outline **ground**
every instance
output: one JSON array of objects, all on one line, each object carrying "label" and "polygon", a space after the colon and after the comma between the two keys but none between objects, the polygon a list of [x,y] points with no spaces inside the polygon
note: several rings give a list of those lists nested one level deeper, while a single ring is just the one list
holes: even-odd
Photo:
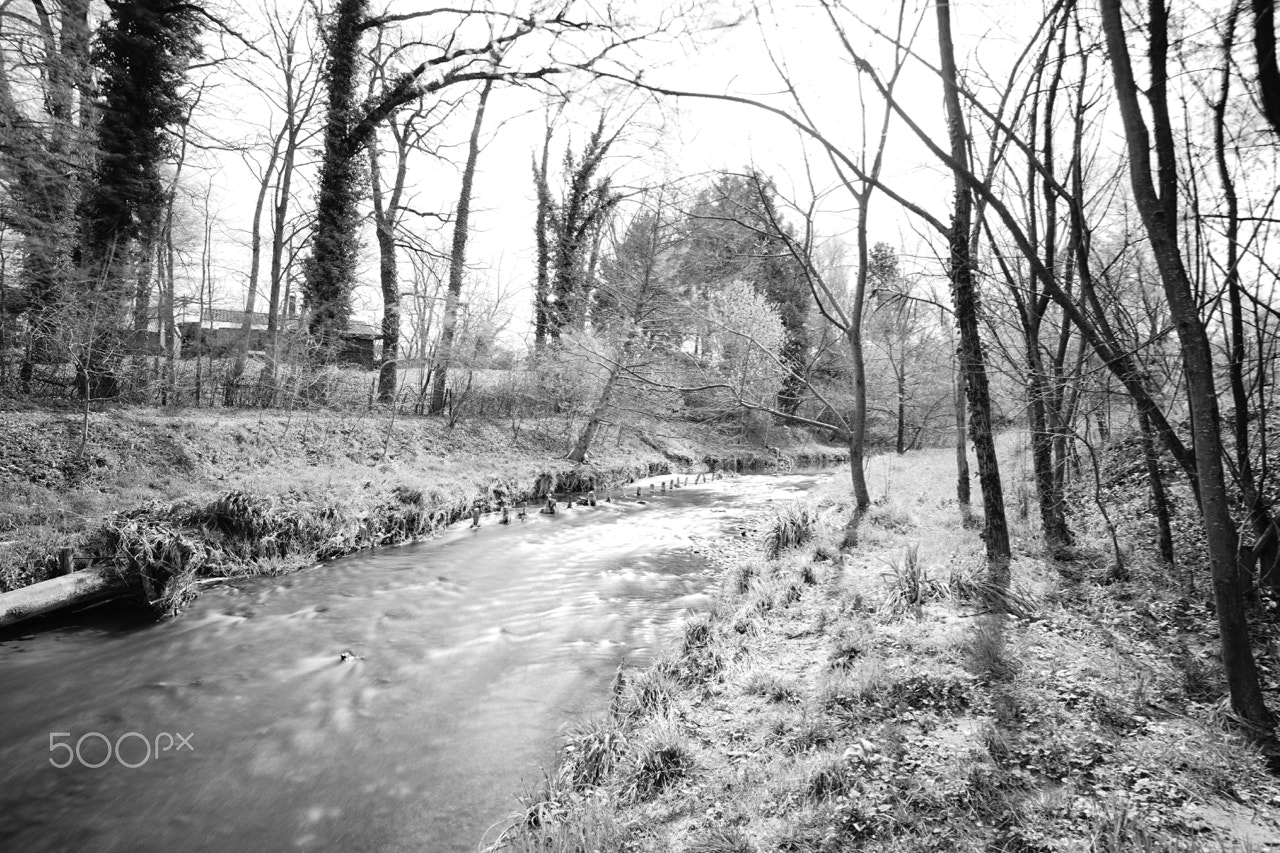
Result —
[{"label": "ground", "polygon": [[[1130,578],[1117,583],[1105,557],[1094,555],[1069,564],[1046,561],[1029,520],[1015,519],[1017,549],[1003,615],[993,614],[977,532],[946,493],[953,481],[950,452],[926,451],[872,459],[869,473],[875,502],[851,554],[835,550],[851,497],[844,479],[797,507],[758,521],[763,538],[724,549],[725,587],[713,612],[690,619],[678,646],[647,671],[620,673],[614,704],[606,715],[569,726],[560,762],[524,800],[507,838],[509,849],[533,851],[1021,851],[1280,851],[1280,787],[1261,754],[1237,733],[1227,710],[1208,610],[1140,552],[1126,554]],[[1259,625],[1259,660],[1273,707],[1280,707],[1280,664],[1269,622]]]}]

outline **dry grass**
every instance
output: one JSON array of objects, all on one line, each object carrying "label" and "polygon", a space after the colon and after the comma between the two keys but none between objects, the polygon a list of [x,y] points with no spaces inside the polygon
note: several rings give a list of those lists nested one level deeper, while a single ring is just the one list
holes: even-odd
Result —
[{"label": "dry grass", "polygon": [[[852,505],[843,482],[814,497],[816,539],[767,563],[744,549],[732,565],[714,616],[691,622],[669,659],[631,679],[622,712],[633,752],[602,785],[624,835],[615,850],[929,851],[1181,851],[1262,850],[1261,840],[1280,837],[1280,790],[1258,754],[1239,737],[1218,729],[1213,709],[1221,688],[1204,645],[1178,651],[1166,645],[1171,625],[1182,618],[1154,575],[1143,598],[1134,593],[1143,576],[1139,561],[1128,585],[1097,586],[1063,581],[1055,566],[1035,556],[1019,556],[1011,567],[1013,593],[997,600],[987,581],[979,540],[958,506],[936,491],[936,483],[951,482],[949,452],[873,458],[869,478],[882,489],[881,511],[864,526],[859,550],[837,557],[838,519],[822,519]],[[1035,529],[1015,524],[1018,541],[1034,542]],[[639,768],[662,784],[636,783]]]},{"label": "dry grass", "polygon": [[574,424],[526,424],[514,437],[508,425],[472,420],[450,428],[440,419],[401,415],[392,421],[388,412],[354,407],[348,411],[297,411],[112,409],[91,414],[87,441],[81,453],[79,414],[68,410],[0,413],[0,446],[5,447],[0,483],[0,593],[42,580],[54,573],[58,548],[73,547],[77,568],[105,564],[142,579],[142,593],[165,615],[177,612],[189,597],[196,576],[289,571],[328,557],[425,535],[461,516],[474,500],[621,485],[629,478],[666,470],[673,460],[734,457],[734,448],[709,434],[695,439],[661,439],[629,431],[593,450],[591,467],[576,467],[564,460]]}]

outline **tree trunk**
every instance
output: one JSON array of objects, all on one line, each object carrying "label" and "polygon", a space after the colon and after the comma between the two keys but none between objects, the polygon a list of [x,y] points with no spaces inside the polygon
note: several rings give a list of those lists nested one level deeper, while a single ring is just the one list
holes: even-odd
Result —
[{"label": "tree trunk", "polygon": [[358,160],[363,141],[351,138],[358,106],[355,88],[361,62],[360,45],[367,17],[368,0],[336,0],[325,36],[327,51],[325,74],[328,98],[322,155],[318,178],[315,228],[312,239],[312,252],[304,266],[304,292],[309,306],[308,329],[315,343],[316,358],[321,362],[336,360],[351,311],[351,292],[356,280],[359,249],[357,235],[360,218],[358,207],[360,172]]},{"label": "tree trunk", "polygon": [[1144,456],[1157,524],[1158,548],[1163,562],[1172,569],[1175,565],[1175,556],[1173,544],[1169,503],[1160,467],[1151,425],[1145,415],[1139,412],[1139,424]]},{"label": "tree trunk", "polygon": [[378,401],[386,403],[394,402],[396,396],[401,318],[401,307],[395,253],[394,236],[379,226],[377,232],[380,254],[379,274],[384,306],[382,329],[383,348],[378,377]]},{"label": "tree trunk", "polygon": [[1129,171],[1136,204],[1154,255],[1180,344],[1191,412],[1191,424],[1200,494],[1200,505],[1214,591],[1223,662],[1234,712],[1257,733],[1270,733],[1275,724],[1263,698],[1251,644],[1237,565],[1237,538],[1222,464],[1223,452],[1211,347],[1178,245],[1175,152],[1165,93],[1165,55],[1167,51],[1167,14],[1161,0],[1151,0],[1151,81],[1148,98],[1153,123],[1161,192],[1157,192],[1151,170],[1151,141],[1140,105],[1123,24],[1120,0],[1100,0],[1101,20],[1113,73],[1130,161]]},{"label": "tree trunk", "polygon": [[1252,0],[1252,8],[1255,15],[1253,37],[1258,68],[1258,83],[1263,112],[1275,133],[1280,136],[1280,67],[1277,60],[1275,10],[1275,0]]},{"label": "tree trunk", "polygon": [[[1255,475],[1251,450],[1249,393],[1245,382],[1245,362],[1247,357],[1239,264],[1239,203],[1234,181],[1228,164],[1225,128],[1232,63],[1231,56],[1234,39],[1235,11],[1229,14],[1223,49],[1223,67],[1220,96],[1213,106],[1215,157],[1226,207],[1225,240],[1227,255],[1224,281],[1229,312],[1228,327],[1228,378],[1234,409],[1235,472],[1255,543],[1242,549],[1245,566],[1256,569],[1259,581],[1280,592],[1280,539],[1277,535],[1272,509]],[[1252,584],[1252,571],[1241,579]]]},{"label": "tree trunk", "polygon": [[536,277],[534,301],[535,348],[539,353],[543,350],[549,333],[550,317],[550,239],[549,230],[550,226],[551,200],[549,182],[549,160],[554,122],[548,114],[540,163],[534,161],[533,172],[537,201],[535,228],[536,252]]},{"label": "tree trunk", "polygon": [[379,250],[379,278],[383,304],[382,332],[383,348],[377,383],[377,397],[380,402],[388,403],[394,401],[396,392],[401,310],[398,278],[396,231],[398,216],[399,197],[403,187],[406,168],[407,147],[403,143],[399,145],[396,177],[389,201],[384,201],[380,168],[380,156],[376,139],[369,145],[370,179],[374,211],[375,234]]},{"label": "tree trunk", "polygon": [[906,430],[906,385],[905,366],[900,366],[896,371],[897,405],[896,453],[900,456],[905,454],[906,450],[905,436]]},{"label": "tree trunk", "polygon": [[429,414],[439,414],[445,409],[445,387],[453,353],[460,297],[465,269],[472,187],[480,148],[480,138],[486,105],[492,86],[492,80],[486,80],[482,88],[472,129],[455,218],[448,287],[441,337],[432,389]]},{"label": "tree trunk", "polygon": [[1049,394],[1039,357],[1032,357],[1033,364],[1028,367],[1028,386],[1030,433],[1033,469],[1045,543],[1050,555],[1056,558],[1064,556],[1074,542],[1066,520],[1062,481],[1059,468],[1055,467],[1053,449],[1054,435],[1048,424],[1046,400]]},{"label": "tree trunk", "polygon": [[[579,464],[584,463],[591,444],[594,440],[609,406],[615,386],[621,371],[621,360],[613,365],[596,405],[568,458],[572,462]],[[626,346],[620,358],[627,359]]]},{"label": "tree trunk", "polygon": [[[972,195],[962,175],[955,174],[955,208],[949,235],[949,276],[960,339],[959,354],[969,405],[970,433],[979,467],[979,482],[983,496],[984,526],[983,538],[993,581],[1007,584],[1010,543],[991,417],[989,385],[979,330],[978,303],[969,237],[972,220]],[[937,0],[936,10],[943,85],[951,154],[963,170],[968,171],[968,140],[960,103],[951,29],[949,0]]]},{"label": "tree trunk", "polygon": [[959,361],[958,347],[955,352],[955,374],[953,386],[953,402],[955,426],[955,449],[957,465],[957,501],[963,512],[967,512],[971,504],[971,488],[967,449],[966,386],[964,374]]},{"label": "tree trunk", "polygon": [[274,172],[283,131],[274,138],[267,166],[260,182],[251,223],[251,254],[244,316],[242,321],[233,364],[226,388],[224,405],[231,406],[235,404],[235,390],[245,369],[256,306],[260,273],[262,248],[261,221],[272,176]]},{"label": "tree trunk", "polygon": [[[864,262],[860,268],[860,283],[855,287],[850,314],[850,322],[845,334],[850,350],[851,361],[852,409],[849,424],[850,435],[848,444],[850,453],[850,469],[855,505],[846,536],[846,545],[856,541],[856,528],[871,502],[864,472],[866,421],[866,382],[861,333],[860,305],[865,287],[865,278],[861,271],[866,266]],[[861,244],[865,249],[865,239]]]}]

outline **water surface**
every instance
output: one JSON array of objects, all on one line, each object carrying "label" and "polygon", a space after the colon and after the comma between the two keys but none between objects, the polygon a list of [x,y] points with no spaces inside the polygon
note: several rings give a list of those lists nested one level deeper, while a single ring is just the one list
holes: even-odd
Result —
[{"label": "water surface", "polygon": [[[605,709],[612,674],[622,659],[643,663],[673,636],[685,615],[707,605],[717,580],[703,555],[707,539],[740,526],[745,509],[795,497],[826,474],[743,477],[572,511],[502,527],[487,515],[480,530],[454,528],[436,540],[353,555],[283,578],[244,579],[207,590],[181,618],[164,624],[141,623],[101,610],[71,624],[0,640],[0,851],[192,851],[474,851],[485,832],[515,808],[514,793],[550,762],[564,721]],[[190,737],[190,744],[147,756],[161,732]],[[50,733],[56,743],[79,744],[84,766],[60,748],[50,750]],[[93,732],[115,742],[124,735],[118,757]]]}]

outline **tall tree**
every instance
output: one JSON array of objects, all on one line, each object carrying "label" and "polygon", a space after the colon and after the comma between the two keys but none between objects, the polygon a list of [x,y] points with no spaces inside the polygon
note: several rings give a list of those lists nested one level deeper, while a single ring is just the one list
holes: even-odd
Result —
[{"label": "tall tree", "polygon": [[340,333],[346,328],[350,313],[350,293],[355,284],[359,250],[358,228],[360,220],[358,208],[366,177],[361,159],[357,156],[366,140],[354,145],[352,134],[360,118],[358,94],[361,59],[360,44],[368,18],[368,0],[338,0],[325,30],[326,60],[322,75],[327,95],[323,153],[316,204],[317,221],[310,257],[304,262],[305,294],[309,302],[308,326],[324,359],[336,358]]},{"label": "tall tree", "polygon": [[[520,16],[487,8],[441,8],[398,14],[369,15],[367,0],[339,0],[326,29],[327,58],[324,75],[328,97],[312,253],[304,267],[304,290],[310,302],[310,330],[322,353],[334,354],[350,314],[355,277],[359,219],[355,210],[363,188],[361,155],[377,128],[391,115],[406,105],[449,87],[486,80],[509,82],[539,80],[574,67],[589,70],[625,40],[610,41],[612,22],[569,19],[567,6],[551,17]],[[356,99],[361,38],[368,31],[432,17],[455,18],[456,29],[441,40],[445,46],[432,48],[427,40],[416,41],[415,46],[430,51],[430,55],[403,71],[372,97],[359,104]],[[566,43],[599,36],[605,43],[586,60],[579,54],[572,67],[544,54],[541,61],[514,68],[506,62],[513,46],[535,32],[568,36]],[[473,32],[487,32],[473,43],[465,38]]]},{"label": "tall tree", "polygon": [[620,200],[608,176],[598,177],[610,149],[617,140],[623,128],[606,137],[606,112],[601,112],[598,122],[578,155],[569,147],[564,156],[564,190],[560,199],[554,199],[547,167],[545,146],[542,165],[535,167],[535,184],[538,196],[538,215],[543,231],[538,236],[538,288],[535,294],[535,310],[542,315],[541,329],[535,329],[535,340],[540,330],[544,339],[558,340],[568,328],[581,327],[592,283],[590,257],[604,225]]},{"label": "tall tree", "polygon": [[979,331],[978,298],[970,239],[973,211],[973,193],[962,172],[968,172],[970,143],[961,106],[951,24],[949,0],[937,0],[935,7],[937,21],[940,65],[951,157],[958,166],[954,178],[954,205],[949,234],[949,253],[948,275],[951,283],[953,306],[958,327],[960,361],[967,395],[970,437],[974,445],[983,500],[984,522],[983,537],[990,565],[997,580],[1005,580],[1011,549],[992,423],[990,393],[985,357]]},{"label": "tall tree", "polygon": [[1145,39],[1149,59],[1147,96],[1150,124],[1144,116],[1119,0],[1100,0],[1101,19],[1130,161],[1129,174],[1133,193],[1161,280],[1180,345],[1187,386],[1202,522],[1209,558],[1224,667],[1235,712],[1257,732],[1270,734],[1275,723],[1264,701],[1250,639],[1237,563],[1238,540],[1223,468],[1223,450],[1212,351],[1179,243],[1177,153],[1167,94],[1168,12],[1163,0],[1149,0]]},{"label": "tall tree", "polygon": [[[33,4],[33,15],[0,14],[0,173],[10,204],[5,206],[4,217],[23,238],[22,280],[28,294],[27,310],[33,336],[21,363],[19,377],[23,391],[31,391],[35,360],[52,345],[59,308],[73,300],[72,255],[79,242],[77,209],[85,170],[90,162],[89,117],[91,99],[89,63],[89,0],[62,0],[53,13],[44,3]],[[24,56],[37,56],[35,83],[41,89],[39,98],[27,98],[22,89],[34,82],[21,72]]]},{"label": "tall tree", "polygon": [[779,307],[787,333],[783,357],[789,371],[778,394],[777,408],[785,414],[795,414],[803,398],[810,345],[810,331],[807,323],[811,302],[803,266],[791,253],[789,246],[801,240],[780,216],[778,192],[773,182],[757,170],[749,169],[741,173],[721,173],[711,187],[700,194],[689,214],[692,224],[684,274],[690,296],[703,297],[722,284],[737,280],[750,281],[761,294]]},{"label": "tall tree", "polygon": [[476,167],[481,149],[481,135],[486,108],[493,85],[493,80],[486,80],[481,86],[468,146],[468,152],[463,171],[458,202],[455,209],[449,273],[441,334],[432,379],[432,392],[428,413],[439,414],[445,410],[445,394],[449,368],[452,361],[463,282],[466,269],[467,249],[470,233],[470,215]]},{"label": "tall tree", "polygon": [[568,458],[577,463],[585,462],[622,384],[642,377],[646,368],[655,358],[654,351],[669,348],[671,323],[677,314],[676,284],[671,273],[671,250],[679,239],[679,229],[662,190],[652,194],[652,201],[642,200],[640,212],[631,219],[604,262],[593,302],[592,325],[594,337],[590,355],[603,373],[603,382]]},{"label": "tall tree", "polygon": [[99,354],[79,366],[82,391],[89,396],[114,396],[117,378],[107,353],[118,351],[105,338],[118,334],[124,303],[132,296],[134,329],[145,330],[149,311],[153,248],[164,208],[164,188],[160,168],[173,152],[172,127],[187,120],[183,92],[189,61],[200,55],[198,9],[182,0],[108,0],[109,17],[99,32],[93,59],[100,72],[96,135],[96,167],[82,203],[83,251],[81,259],[86,294],[95,304],[103,340],[88,351]]}]

